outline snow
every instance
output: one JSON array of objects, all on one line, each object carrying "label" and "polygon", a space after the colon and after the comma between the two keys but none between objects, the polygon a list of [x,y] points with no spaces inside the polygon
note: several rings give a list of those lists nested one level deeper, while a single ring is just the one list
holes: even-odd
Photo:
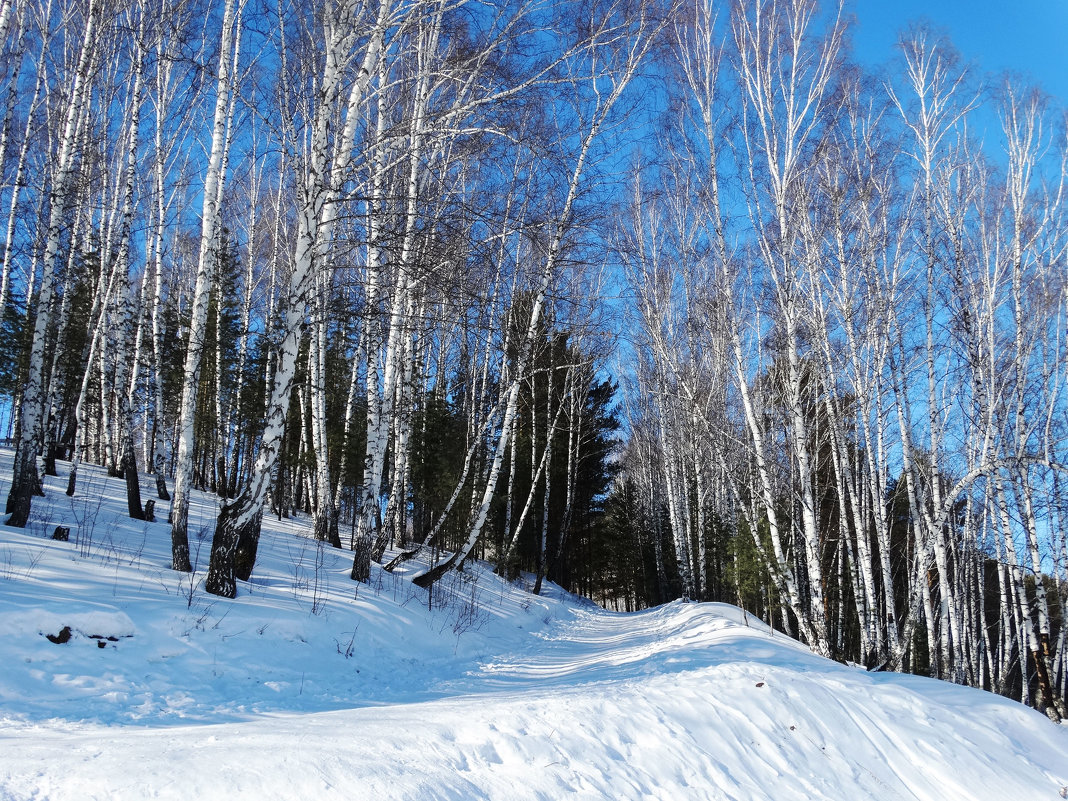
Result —
[{"label": "snow", "polygon": [[[873,673],[824,660],[731,605],[675,603],[631,615],[605,612],[552,586],[539,597],[475,564],[448,579],[428,610],[426,594],[407,580],[417,563],[393,576],[376,567],[369,586],[349,582],[350,555],[310,541],[308,520],[266,520],[256,572],[233,602],[208,596],[201,588],[210,542],[211,498],[195,496],[190,526],[197,571],[192,578],[170,571],[168,525],[127,519],[123,483],[87,466],[75,499],[63,495],[65,476],[51,480],[25,531],[0,526],[0,799],[598,799],[1057,799],[1068,785],[1068,729],[999,696],[918,677]],[[12,453],[0,450],[0,493],[6,494]],[[59,523],[72,526],[69,543],[49,539]],[[45,637],[70,628],[70,640],[58,645]],[[166,520],[167,503],[157,503],[159,520]]]}]

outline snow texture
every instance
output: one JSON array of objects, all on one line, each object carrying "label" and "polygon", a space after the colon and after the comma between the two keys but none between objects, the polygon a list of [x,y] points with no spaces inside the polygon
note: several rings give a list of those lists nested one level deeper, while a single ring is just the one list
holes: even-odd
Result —
[{"label": "snow texture", "polygon": [[[51,479],[25,531],[0,526],[0,799],[324,799],[878,799],[1056,799],[1068,789],[1068,729],[999,696],[924,678],[878,673],[829,662],[730,605],[677,603],[630,615],[605,612],[550,585],[542,596],[531,596],[523,582],[508,585],[477,563],[443,581],[432,600],[405,577],[375,568],[370,585],[349,582],[350,555],[311,541],[309,520],[267,520],[255,574],[231,602],[202,592],[215,500],[195,493],[190,514],[191,546],[198,570],[192,577],[170,571],[169,527],[126,518],[123,483],[87,466],[76,498],[62,494],[63,477]],[[6,497],[12,453],[2,450],[0,490]],[[49,539],[57,524],[71,525],[70,542]]]}]

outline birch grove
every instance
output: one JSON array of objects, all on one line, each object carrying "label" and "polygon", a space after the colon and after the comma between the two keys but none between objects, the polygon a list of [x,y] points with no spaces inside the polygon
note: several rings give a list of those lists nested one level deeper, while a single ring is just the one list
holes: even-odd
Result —
[{"label": "birch grove", "polygon": [[[1016,76],[985,76],[924,24],[901,31],[892,63],[877,73],[851,59],[848,15],[834,2],[592,0],[120,0],[0,0],[0,435],[13,450],[6,524],[30,529],[47,523],[47,504],[91,501],[78,469],[92,461],[127,480],[130,517],[169,523],[173,568],[214,595],[235,598],[254,575],[262,516],[288,517],[324,547],[351,549],[354,593],[391,571],[407,575],[431,605],[475,558],[538,594],[549,580],[627,611],[677,598],[735,603],[826,656],[880,670],[910,671],[1007,694],[1060,720],[1068,697],[1068,499],[1068,124],[1056,101]],[[65,476],[70,498],[39,500],[41,470]]]},{"label": "birch grove", "polygon": [[[735,556],[723,593],[702,592],[700,597],[742,603],[820,652],[882,669],[911,670],[1012,694],[1058,720],[1064,713],[1063,655],[1050,648],[1053,595],[1062,611],[1066,564],[1058,557],[1065,413],[1059,378],[1063,369],[1064,174],[1063,123],[1038,92],[1007,78],[985,92],[946,41],[920,25],[903,32],[893,76],[875,82],[844,60],[841,18],[834,9],[799,0],[785,4],[755,3],[723,13],[706,3],[674,29],[674,55],[664,68],[677,103],[663,120],[664,160],[644,165],[633,180],[633,213],[616,238],[637,301],[637,390],[651,400],[631,426],[654,427],[656,470],[624,466],[653,504],[640,511],[650,527],[667,525],[663,546],[684,596],[723,538]],[[983,150],[970,124],[987,102],[998,119],[1001,153]],[[725,530],[703,527],[694,541],[693,521],[712,517],[731,522]]]}]

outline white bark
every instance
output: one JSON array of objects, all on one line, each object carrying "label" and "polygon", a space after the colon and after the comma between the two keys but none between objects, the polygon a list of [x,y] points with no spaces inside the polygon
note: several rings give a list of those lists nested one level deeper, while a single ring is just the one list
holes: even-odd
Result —
[{"label": "white bark", "polygon": [[[517,410],[520,385],[530,364],[531,353],[549,295],[549,291],[558,275],[566,237],[570,227],[572,211],[582,185],[591,149],[607,123],[614,107],[634,76],[664,24],[649,18],[652,9],[643,4],[636,10],[634,20],[625,20],[617,30],[609,19],[594,20],[595,26],[589,45],[589,54],[594,60],[592,73],[584,78],[594,98],[592,108],[586,113],[587,125],[580,133],[580,145],[568,177],[566,197],[551,225],[551,236],[532,295],[530,316],[519,349],[518,367],[507,391],[501,429],[486,476],[482,496],[474,513],[467,538],[461,548],[445,561],[432,566],[413,580],[419,586],[430,587],[441,575],[455,564],[464,562],[481,536],[493,497]],[[604,74],[596,60],[602,47],[608,48],[619,34],[629,37],[615,69]],[[610,89],[602,94],[601,82],[607,82]]]},{"label": "white bark", "polygon": [[[254,563],[260,523],[270,479],[280,451],[306,312],[311,298],[316,260],[322,257],[336,217],[341,180],[351,166],[360,107],[378,64],[391,20],[392,6],[383,1],[363,45],[363,53],[346,99],[341,98],[346,69],[356,60],[355,44],[361,32],[351,8],[340,9],[337,18],[327,18],[326,44],[319,98],[311,121],[306,164],[301,180],[295,247],[288,287],[282,299],[282,340],[278,349],[278,361],[270,381],[265,423],[257,458],[248,481],[234,502],[225,507],[216,529],[206,589],[215,595],[235,596],[235,558],[239,559],[236,576],[247,580]],[[344,126],[332,153],[329,131],[337,102],[343,101]]]},{"label": "white bark", "polygon": [[63,129],[55,161],[47,236],[26,384],[23,389],[21,432],[8,502],[8,526],[25,527],[29,517],[32,496],[38,485],[36,456],[39,440],[44,423],[46,397],[44,381],[46,341],[50,333],[51,307],[65,216],[74,188],[77,154],[75,146],[79,122],[89,89],[88,84],[96,54],[98,25],[103,8],[102,0],[89,0],[79,47],[79,54],[65,111]]},{"label": "white bark", "polygon": [[233,88],[233,76],[239,67],[236,60],[244,0],[226,0],[220,28],[220,49],[209,159],[203,182],[199,254],[184,367],[184,376],[178,426],[178,448],[175,471],[175,490],[171,509],[172,563],[173,570],[191,571],[187,530],[189,501],[192,479],[194,436],[194,422],[208,314],[220,225],[220,197],[226,178],[224,170],[233,107],[230,101]]}]

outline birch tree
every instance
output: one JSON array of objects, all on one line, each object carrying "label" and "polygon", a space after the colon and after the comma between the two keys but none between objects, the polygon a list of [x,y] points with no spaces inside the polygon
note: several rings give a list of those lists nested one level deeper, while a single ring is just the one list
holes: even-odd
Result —
[{"label": "birch tree", "polygon": [[172,569],[191,572],[187,527],[192,476],[194,423],[214,263],[217,254],[221,220],[220,205],[226,178],[224,165],[230,141],[229,132],[233,116],[232,96],[239,63],[244,0],[225,0],[220,25],[220,45],[209,158],[203,180],[199,254],[184,368],[184,376],[178,426],[179,433],[175,475],[175,490],[171,508]]},{"label": "birch tree", "polygon": [[[796,488],[800,525],[792,523],[799,547],[803,548],[806,577],[802,616],[810,631],[810,644],[820,654],[831,655],[823,582],[824,543],[818,523],[814,457],[805,397],[805,338],[803,327],[805,281],[814,255],[804,249],[797,209],[804,195],[808,155],[826,125],[835,70],[839,63],[844,29],[840,10],[834,10],[826,32],[820,36],[815,29],[818,7],[808,0],[797,0],[785,4],[759,3],[747,10],[737,9],[731,18],[736,66],[744,97],[743,144],[750,159],[748,203],[755,250],[767,283],[785,359],[784,398],[789,414],[789,449],[797,474]],[[760,426],[751,407],[747,406],[747,425],[755,439]],[[738,381],[745,382],[744,365],[738,361]]]},{"label": "birch tree", "polygon": [[[232,503],[225,505],[216,524],[206,589],[213,594],[234,598],[237,577],[247,581],[253,567],[267,489],[278,456],[295,375],[299,344],[314,283],[315,260],[323,258],[338,211],[338,197],[353,158],[361,107],[384,49],[388,32],[402,20],[409,9],[384,1],[375,9],[352,3],[325,9],[322,20],[325,45],[322,57],[319,95],[309,115],[308,149],[300,169],[296,241],[288,287],[281,303],[282,333],[258,455],[247,483]],[[330,141],[330,125],[339,111],[343,122],[337,141]]]},{"label": "birch tree", "polygon": [[474,509],[466,540],[450,557],[432,566],[413,580],[418,586],[429,587],[448,570],[466,559],[481,537],[508,446],[522,381],[529,367],[534,342],[550,291],[563,266],[567,236],[571,230],[572,217],[595,145],[611,121],[613,112],[667,22],[652,5],[643,2],[634,7],[622,4],[582,10],[590,16],[582,21],[582,27],[588,30],[574,64],[567,64],[576,77],[573,84],[578,92],[576,108],[578,127],[576,147],[564,184],[563,199],[548,223],[548,242],[541,256],[539,272],[531,291],[530,315],[523,336],[517,344],[519,351],[516,370],[507,389],[498,438],[493,449],[481,498]]},{"label": "birch tree", "polygon": [[76,143],[79,122],[87,99],[91,74],[98,54],[99,36],[103,6],[101,0],[90,0],[84,11],[76,65],[62,118],[62,129],[54,158],[47,234],[29,360],[29,373],[22,393],[21,410],[21,430],[7,505],[9,516],[7,524],[16,527],[24,527],[29,519],[32,497],[39,488],[37,469],[37,453],[46,420],[45,351],[51,325],[53,294],[61,257],[61,239],[66,216],[74,191],[78,158]]}]

